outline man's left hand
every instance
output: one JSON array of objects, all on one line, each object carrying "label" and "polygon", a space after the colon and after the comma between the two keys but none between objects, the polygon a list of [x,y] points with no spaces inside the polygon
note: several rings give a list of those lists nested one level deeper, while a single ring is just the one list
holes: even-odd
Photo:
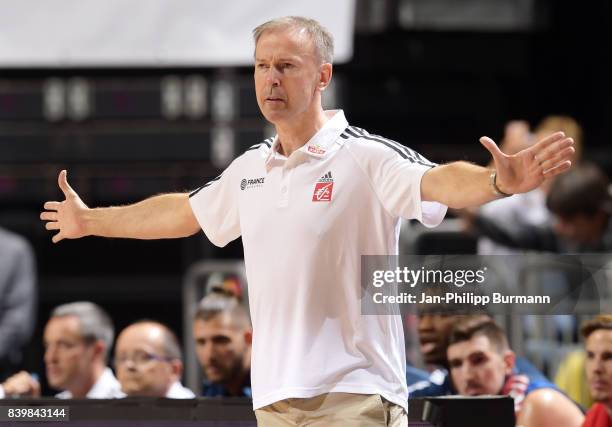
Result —
[{"label": "man's left hand", "polygon": [[497,171],[496,184],[500,191],[509,194],[524,193],[539,187],[543,181],[566,171],[571,167],[571,159],[575,151],[572,146],[574,142],[571,138],[567,138],[563,132],[556,132],[542,139],[532,146],[512,155],[508,155],[502,152],[493,140],[487,137],[480,138],[480,142],[493,156],[494,166]]}]

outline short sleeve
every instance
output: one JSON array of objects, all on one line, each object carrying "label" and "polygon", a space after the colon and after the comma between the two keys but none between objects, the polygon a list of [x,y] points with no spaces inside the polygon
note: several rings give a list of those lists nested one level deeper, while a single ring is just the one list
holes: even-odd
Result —
[{"label": "short sleeve", "polygon": [[192,192],[189,199],[191,207],[197,220],[208,239],[217,246],[222,247],[241,236],[237,190],[239,186],[234,177],[236,168],[237,168],[235,160],[222,174]]},{"label": "short sleeve", "polygon": [[428,227],[435,227],[443,220],[448,207],[438,202],[421,201],[421,181],[424,174],[436,165],[414,151],[394,141],[368,134],[368,139],[360,143],[361,149],[353,150],[356,159],[361,165],[368,176],[377,195],[384,207],[391,215],[408,219],[416,219]]}]

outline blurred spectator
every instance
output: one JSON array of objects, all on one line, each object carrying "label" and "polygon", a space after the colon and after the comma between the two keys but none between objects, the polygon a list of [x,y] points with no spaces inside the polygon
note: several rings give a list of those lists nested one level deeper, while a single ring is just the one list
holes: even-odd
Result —
[{"label": "blurred spectator", "polygon": [[517,419],[516,424],[525,427],[579,427],[585,418],[577,405],[557,390],[550,388],[534,388],[527,376],[513,373],[516,356],[510,348],[504,331],[492,321],[484,322],[475,322],[468,320],[455,325],[450,335],[447,355],[452,381],[458,394],[471,396],[486,395],[510,395],[514,400]]},{"label": "blurred spectator", "polygon": [[213,273],[208,278],[204,294],[207,295],[214,292],[219,292],[234,296],[237,300],[241,302],[244,300],[245,294],[244,289],[239,278],[233,275],[227,275],[220,273]]},{"label": "blurred spectator", "polygon": [[[549,190],[546,203],[549,211],[554,217],[553,224],[535,225],[523,224],[509,232],[501,217],[496,219],[480,216],[476,217],[473,224],[478,233],[485,235],[506,246],[548,252],[573,253],[608,252],[612,249],[612,224],[609,217],[612,212],[612,198],[609,191],[609,181],[605,174],[595,165],[583,162],[555,180]],[[574,334],[578,323],[570,316],[554,316],[555,327],[561,335]],[[556,275],[548,275],[540,285],[552,289],[568,289],[571,284],[561,272]],[[552,352],[544,352],[541,356],[547,363],[551,362]],[[506,262],[509,269],[519,270],[521,266],[514,265],[509,258]],[[534,319],[526,316],[526,332],[533,330],[529,325]]]},{"label": "blurred spectator", "polygon": [[[492,321],[491,317],[487,314],[455,315],[459,307],[455,305],[437,306],[434,311],[429,312],[420,309],[419,320],[419,337],[424,360],[432,371],[429,378],[425,381],[416,377],[407,377],[410,397],[437,396],[455,394],[449,375],[448,360],[446,356],[451,333],[453,326],[459,322],[484,323]],[[527,376],[533,388],[555,388],[555,386],[526,359],[522,357],[517,357],[513,369],[513,373]]]},{"label": "blurred spectator", "polygon": [[582,334],[585,339],[585,344],[587,356],[586,363],[586,374],[591,395],[596,402],[587,413],[584,427],[612,427],[612,315],[599,315],[594,319],[585,323],[582,328]]},{"label": "blurred spectator", "polygon": [[[48,383],[52,388],[64,390],[55,396],[62,399],[79,398],[115,398],[123,396],[119,384],[107,364],[108,357],[114,337],[114,329],[110,318],[102,308],[90,302],[76,302],[58,306],[53,310],[50,318],[45,327],[43,340],[45,349],[44,358]],[[3,382],[1,393],[10,396],[34,397],[40,395],[40,385],[34,377],[23,371]]]},{"label": "blurred spectator", "polygon": [[161,397],[180,399],[187,399],[195,397],[194,393],[180,383],[183,367],[181,350],[175,334],[167,327],[160,323],[152,321],[140,321],[130,325],[123,330],[118,337],[115,352],[115,358],[117,377],[126,396],[138,396]]},{"label": "blurred spectator", "polygon": [[30,244],[21,236],[0,228],[0,382],[16,371],[21,363],[23,346],[30,340],[35,324],[35,311],[37,299],[35,257]]},{"label": "blurred spectator", "polygon": [[462,316],[452,315],[445,313],[422,313],[419,317],[419,322],[418,326],[420,346],[421,351],[424,362],[429,365],[446,367],[446,351],[449,337],[452,327]]},{"label": "blurred spectator", "polygon": [[[446,352],[450,332],[454,323],[467,316],[454,314],[455,307],[440,307],[431,312],[425,311],[420,307],[418,327],[420,349],[423,361],[431,372],[428,378],[424,381],[419,375],[407,370],[407,380],[409,392],[409,397],[438,396],[453,394],[452,385],[449,378]],[[489,319],[486,315],[478,316],[478,318]]]},{"label": "blurred spectator", "polygon": [[215,291],[209,294],[201,300],[194,318],[193,327],[193,333],[198,360],[206,376],[206,380],[203,387],[203,396],[244,396],[251,397],[250,366],[252,335],[252,330],[248,314],[246,310],[236,297],[224,292]]},{"label": "blurred spectator", "polygon": [[499,220],[477,216],[473,223],[478,233],[485,235],[506,246],[544,251],[568,253],[585,252],[606,252],[612,250],[612,225],[609,220],[612,209],[612,198],[609,191],[609,179],[595,164],[583,164],[558,177],[553,183],[547,198],[547,207],[557,217],[554,226],[537,226],[524,224],[508,233]]},{"label": "blurred spectator", "polygon": [[[495,220],[498,225],[509,234],[525,226],[539,226],[550,224],[551,216],[546,207],[546,196],[553,180],[547,180],[537,189],[508,198],[496,200],[482,206],[478,211],[480,216],[486,219]],[[547,116],[538,125],[532,135],[527,123],[523,121],[511,121],[506,127],[504,136],[500,149],[509,154],[514,154],[528,147],[545,136],[561,131],[574,140],[575,153],[572,159],[572,165],[577,165],[581,158],[582,150],[582,129],[575,119],[567,116]],[[482,236],[478,242],[478,253],[487,255],[516,253],[516,248],[508,247],[497,241],[492,240],[486,236]]]}]

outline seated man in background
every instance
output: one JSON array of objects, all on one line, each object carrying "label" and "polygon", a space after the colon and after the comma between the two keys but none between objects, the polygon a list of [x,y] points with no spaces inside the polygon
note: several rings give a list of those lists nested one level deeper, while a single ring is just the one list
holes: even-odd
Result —
[{"label": "seated man in background", "polygon": [[612,197],[609,191],[609,179],[599,167],[593,164],[584,163],[573,168],[566,174],[555,179],[548,194],[546,203],[549,210],[555,217],[554,225],[537,226],[524,224],[508,233],[499,220],[478,215],[472,220],[473,231],[482,236],[486,236],[500,244],[510,247],[562,253],[609,252],[612,248],[612,222],[609,218],[612,214]]},{"label": "seated man in background", "polygon": [[[475,314],[456,314],[473,312],[473,307],[464,307],[457,303],[452,305],[442,305],[426,308],[420,305],[418,319],[418,329],[421,353],[424,361],[431,373],[428,379],[424,380],[407,372],[408,387],[410,397],[416,397],[450,395],[455,393],[449,377],[448,361],[446,355],[451,331],[454,325],[460,321],[483,322],[492,321],[491,317],[487,313]],[[517,357],[515,362],[514,373],[526,375],[533,387],[557,388],[541,372],[526,359],[522,357]]]},{"label": "seated man in background", "polygon": [[600,315],[584,324],[581,331],[585,340],[586,354],[586,371],[590,394],[596,402],[588,412],[583,427],[612,427],[612,315]]},{"label": "seated man in background", "polygon": [[[107,364],[109,354],[114,338],[114,330],[110,317],[102,308],[90,302],[75,302],[55,307],[45,327],[43,339],[45,349],[44,358],[48,383],[54,389],[65,390],[55,396],[62,399],[79,398],[93,398],[102,399],[123,397],[120,386]],[[8,396],[15,397],[40,397],[40,384],[35,378],[23,371],[7,379],[0,388],[0,397]]]},{"label": "seated man in background", "polygon": [[527,376],[513,373],[516,355],[510,349],[504,331],[493,321],[481,322],[467,319],[456,324],[450,334],[447,355],[452,381],[459,395],[471,396],[484,395],[508,395],[514,398],[517,425],[525,427],[580,427],[585,417],[576,404],[557,390],[550,388],[533,389]]},{"label": "seated man in background", "polygon": [[231,397],[242,396],[251,397],[250,366],[252,335],[252,330],[248,314],[245,308],[236,297],[223,292],[215,291],[204,297],[200,302],[193,323],[193,333],[197,358],[206,376],[202,394],[207,397],[220,396]]},{"label": "seated man in background", "polygon": [[431,313],[419,309],[418,322],[418,331],[421,355],[424,363],[431,372],[428,379],[423,379],[418,375],[411,375],[411,371],[407,369],[407,380],[409,392],[409,398],[415,397],[448,395],[453,393],[448,373],[446,354],[449,335],[453,325],[459,319],[465,317],[460,315],[453,315],[450,306],[447,313],[443,307],[439,307],[439,312]]},{"label": "seated man in background", "polygon": [[179,382],[183,371],[182,354],[178,341],[174,333],[167,327],[160,323],[152,321],[140,321],[130,325],[123,330],[118,337],[115,352],[115,360],[117,376],[123,392],[128,396],[138,396],[161,397],[180,399],[187,399],[195,397],[194,393]]},{"label": "seated man in background", "polygon": [[0,382],[18,370],[22,361],[23,349],[30,339],[35,326],[37,299],[37,283],[36,265],[34,252],[29,242],[21,236],[0,227]]}]

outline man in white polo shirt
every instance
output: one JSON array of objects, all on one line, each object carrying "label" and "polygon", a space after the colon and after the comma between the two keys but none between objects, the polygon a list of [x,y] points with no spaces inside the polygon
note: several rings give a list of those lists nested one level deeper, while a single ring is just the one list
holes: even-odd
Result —
[{"label": "man in white polo shirt", "polygon": [[342,111],[323,111],[320,97],[332,78],[333,39],[316,21],[291,16],[267,22],[255,29],[255,85],[258,104],[265,118],[276,126],[277,136],[252,147],[237,159],[219,176],[190,194],[163,194],[130,206],[89,209],[67,183],[65,170],[57,178],[66,198],[63,202],[47,202],[41,217],[49,230],[59,230],[52,241],[91,235],[147,239],[190,236],[201,229],[214,244],[222,246],[242,235],[249,286],[250,307],[253,326],[252,371],[253,403],[260,426],[303,425],[406,425],[407,394],[402,323],[398,316],[361,316],[360,255],[397,254],[400,218],[415,218],[431,227],[441,222],[447,207],[475,206],[508,194],[529,191],[545,180],[569,168],[572,141],[559,132],[513,156],[505,156],[489,138],[480,141],[493,155],[495,171],[460,161],[438,167],[402,145],[348,125]]}]

